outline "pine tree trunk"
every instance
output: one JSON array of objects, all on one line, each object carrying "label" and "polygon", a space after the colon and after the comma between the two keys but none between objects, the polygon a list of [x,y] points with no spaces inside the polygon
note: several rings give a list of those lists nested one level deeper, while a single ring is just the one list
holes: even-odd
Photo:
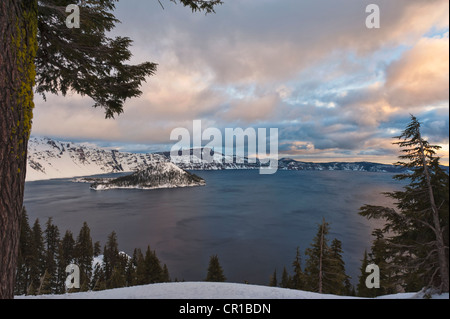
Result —
[{"label": "pine tree trunk", "polygon": [[20,220],[22,212],[26,169],[27,147],[31,126],[33,102],[33,89],[35,75],[34,60],[36,52],[37,0],[1,0],[0,5],[0,262],[0,299],[13,298],[14,294],[15,273],[18,254],[18,244],[20,233]]},{"label": "pine tree trunk", "polygon": [[441,290],[444,292],[449,292],[449,273],[448,262],[446,257],[445,248],[445,244],[442,229],[440,224],[439,211],[435,202],[433,189],[425,155],[423,141],[419,130],[418,134],[419,134],[420,149],[426,182],[427,183],[428,193],[432,213],[434,228],[436,239],[436,247],[438,255],[439,269],[442,282]]}]

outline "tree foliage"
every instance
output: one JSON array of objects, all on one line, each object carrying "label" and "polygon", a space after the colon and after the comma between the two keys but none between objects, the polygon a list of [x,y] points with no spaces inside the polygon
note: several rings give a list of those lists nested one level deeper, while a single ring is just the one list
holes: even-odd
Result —
[{"label": "tree foliage", "polygon": [[345,266],[342,255],[343,253],[342,244],[338,239],[334,239],[330,247],[328,237],[330,229],[329,223],[324,220],[318,227],[317,233],[310,246],[305,252],[307,257],[304,274],[305,278],[305,289],[310,291],[329,294],[346,295],[350,293],[351,288],[350,277],[346,275]]},{"label": "tree foliage", "polygon": [[292,277],[292,282],[291,284],[293,289],[297,289],[299,290],[304,288],[305,284],[305,276],[302,270],[301,261],[302,263],[300,249],[301,248],[297,247],[296,254],[296,256],[292,264],[294,273]]},{"label": "tree foliage", "polygon": [[[45,96],[46,92],[65,95],[71,91],[91,97],[94,101],[93,107],[104,107],[107,119],[123,112],[123,104],[128,98],[141,96],[140,86],[147,76],[154,74],[156,70],[156,63],[145,62],[137,65],[127,64],[132,55],[130,49],[133,40],[127,37],[119,37],[111,38],[106,35],[112,31],[119,21],[113,13],[116,0],[103,1],[89,0],[40,0],[38,8],[38,49],[36,59],[37,76],[36,81],[36,91]],[[80,8],[82,19],[81,27],[70,29],[65,26],[66,18],[65,7],[70,4],[78,4]]]},{"label": "tree foliage", "polygon": [[207,274],[205,281],[210,282],[222,282],[226,281],[226,277],[224,276],[223,269],[220,264],[219,259],[217,255],[214,255],[210,257],[210,259]]},{"label": "tree foliage", "polygon": [[67,277],[66,270],[67,266],[74,263],[79,266],[81,275],[80,281],[81,285],[80,289],[73,288],[69,292],[88,291],[95,291],[164,282],[171,282],[169,270],[166,264],[162,265],[155,252],[148,247],[144,257],[140,249],[135,249],[132,257],[119,251],[117,235],[114,231],[109,235],[103,250],[103,262],[94,262],[92,240],[89,225],[85,221],[75,241],[71,232],[66,230],[64,237],[60,239],[58,227],[53,222],[51,218],[47,221],[45,231],[42,231],[39,220],[34,221],[33,228],[30,228],[25,210],[21,220],[22,230],[20,238],[19,257],[19,262],[16,269],[17,275],[15,290],[15,295],[62,294],[68,292],[66,287],[65,282]]},{"label": "tree foliage", "polygon": [[397,137],[400,141],[395,143],[402,148],[401,160],[396,164],[408,169],[408,173],[396,175],[394,179],[410,181],[402,190],[384,194],[395,200],[396,209],[388,207],[369,205],[362,206],[359,214],[369,219],[382,219],[386,222],[376,233],[375,243],[382,243],[386,247],[375,255],[383,256],[385,271],[392,275],[392,280],[398,285],[409,291],[417,291],[418,286],[431,288],[432,287],[448,292],[448,256],[449,186],[449,176],[441,167],[439,163],[440,158],[435,155],[440,146],[429,144],[421,135],[421,123],[412,115],[411,121],[401,135]]},{"label": "tree foliage", "polygon": [[76,264],[80,267],[81,277],[81,286],[87,287],[90,283],[91,278],[92,274],[93,250],[93,245],[89,225],[84,221],[82,228],[81,228],[75,244],[75,258]]},{"label": "tree foliage", "polygon": [[[192,12],[197,12],[202,11],[206,13],[215,13],[215,7],[223,3],[221,0],[178,0],[178,3],[179,2],[185,6],[191,8]],[[169,0],[172,2],[177,4],[177,0]]]},{"label": "tree foliage", "polygon": [[[130,49],[133,42],[129,37],[112,37],[108,35],[115,27],[120,22],[114,14],[117,0],[38,0],[38,48],[36,58],[37,77],[36,82],[36,91],[44,96],[46,92],[65,95],[72,91],[82,95],[91,97],[94,102],[93,106],[105,108],[106,117],[110,118],[122,113],[124,104],[127,99],[138,97],[142,94],[140,87],[147,77],[155,74],[158,65],[153,62],[145,62],[135,65],[127,64],[132,56]],[[194,12],[201,11],[208,13],[214,12],[214,8],[222,1],[179,0],[179,2],[188,7]],[[65,10],[68,4],[77,4],[80,8],[82,22],[79,28],[70,29],[65,26],[67,14]]]}]

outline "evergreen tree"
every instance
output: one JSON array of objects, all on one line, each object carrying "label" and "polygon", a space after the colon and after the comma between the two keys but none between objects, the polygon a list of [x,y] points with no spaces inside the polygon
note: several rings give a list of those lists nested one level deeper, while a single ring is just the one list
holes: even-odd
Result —
[{"label": "evergreen tree", "polygon": [[92,274],[93,250],[93,246],[92,239],[90,233],[90,229],[87,223],[84,221],[82,228],[81,228],[75,244],[75,249],[76,263],[80,269],[80,280],[81,286],[87,287],[89,286]]},{"label": "evergreen tree", "polygon": [[126,285],[126,279],[125,275],[123,271],[124,270],[119,267],[114,267],[112,272],[111,277],[108,283],[108,289],[112,289],[125,287]]},{"label": "evergreen tree", "polygon": [[133,255],[133,259],[135,263],[136,268],[135,275],[135,284],[138,285],[142,285],[147,284],[146,268],[145,259],[143,254],[141,250],[138,248],[139,249],[135,249],[135,251]]},{"label": "evergreen tree", "polygon": [[128,287],[136,285],[136,267],[132,257],[131,259],[130,257],[126,266],[125,273],[126,286]]},{"label": "evergreen tree", "polygon": [[305,253],[307,257],[305,269],[305,289],[310,291],[329,294],[347,295],[351,293],[352,287],[350,281],[350,277],[346,275],[345,266],[342,255],[343,253],[342,244],[338,239],[334,239],[330,246],[328,243],[329,225],[324,218],[322,222],[318,227],[318,231],[311,244],[310,248],[306,249]]},{"label": "evergreen tree", "polygon": [[357,295],[360,297],[375,297],[375,295],[373,289],[369,289],[366,284],[366,280],[368,275],[368,273],[366,273],[366,269],[369,264],[367,250],[364,251],[364,256],[362,262],[360,270],[361,274],[360,274],[358,283],[357,288]]},{"label": "evergreen tree", "polygon": [[37,218],[32,229],[32,254],[30,262],[30,280],[33,288],[33,294],[41,285],[41,278],[45,272],[45,252],[43,234],[39,221]]},{"label": "evergreen tree", "polygon": [[269,282],[269,286],[272,287],[278,287],[278,282],[277,277],[276,270],[275,268],[274,272],[270,278]]},{"label": "evergreen tree", "polygon": [[[119,260],[118,264],[113,270],[112,278],[111,279],[112,284],[111,287],[118,288],[127,286],[127,280],[128,276],[127,271],[128,266],[131,260],[125,253],[119,253]],[[116,274],[113,273],[116,272]]]},{"label": "evergreen tree", "polygon": [[304,274],[301,267],[301,257],[300,248],[298,247],[297,246],[296,257],[292,265],[293,266],[294,274],[292,278],[292,288],[295,289],[301,290],[303,289],[305,284],[304,281],[305,281]]},{"label": "evergreen tree", "polygon": [[332,242],[330,249],[330,269],[326,270],[328,279],[327,282],[329,286],[328,289],[328,293],[339,295],[350,295],[352,288],[350,281],[350,277],[346,274],[345,267],[345,263],[342,256],[343,252],[342,247],[342,242],[335,238]]},{"label": "evergreen tree", "polygon": [[387,261],[391,269],[395,269],[395,282],[407,290],[421,286],[438,288],[445,293],[449,291],[448,247],[449,236],[448,232],[449,212],[449,177],[439,165],[440,158],[435,155],[440,146],[431,145],[423,138],[420,129],[422,124],[412,115],[411,121],[401,135],[396,138],[401,141],[394,143],[401,147],[403,155],[399,156],[401,160],[407,160],[407,162],[399,161],[397,165],[407,169],[407,173],[397,175],[393,178],[400,180],[406,180],[410,183],[401,191],[390,192],[385,194],[396,201],[395,205],[397,209],[387,207],[367,205],[361,207],[359,214],[368,218],[382,219],[385,221],[384,226],[380,231],[384,235],[384,243],[388,249],[383,259]]},{"label": "evergreen tree", "polygon": [[290,275],[288,273],[286,267],[284,267],[283,270],[282,277],[280,285],[281,288],[291,288],[292,284],[292,279]]},{"label": "evergreen tree", "polygon": [[98,291],[105,290],[106,288],[106,283],[105,274],[103,268],[103,266],[98,263],[95,266],[91,283],[91,287],[90,287],[92,291]]},{"label": "evergreen tree", "polygon": [[109,283],[111,279],[114,268],[119,267],[119,262],[120,264],[119,257],[120,259],[118,247],[117,235],[114,230],[108,237],[103,253],[103,265],[105,274],[105,278],[107,283],[107,287],[109,287]]},{"label": "evergreen tree", "polygon": [[163,265],[163,270],[161,282],[165,282],[166,283],[171,282],[170,276],[168,268],[166,264]]},{"label": "evergreen tree", "polygon": [[46,269],[41,277],[39,282],[39,286],[36,292],[36,295],[47,295],[52,293],[52,289],[51,284],[52,276]]},{"label": "evergreen tree", "polygon": [[368,255],[369,264],[374,264],[378,266],[380,270],[380,289],[372,289],[375,291],[371,293],[378,296],[397,293],[396,276],[395,270],[391,267],[389,258],[390,250],[389,244],[384,235],[380,229],[375,229],[372,234],[375,238],[372,244],[371,250]]},{"label": "evergreen tree", "polygon": [[217,255],[214,255],[210,257],[210,259],[207,274],[205,281],[210,282],[224,282],[226,281],[226,277],[224,275],[223,270],[219,262],[219,259]]},{"label": "evergreen tree", "polygon": [[64,293],[66,290],[66,286],[65,281],[67,277],[65,270],[66,270],[66,267],[73,263],[75,259],[75,241],[72,232],[66,231],[64,236],[60,243],[59,248],[59,253],[58,276],[58,283],[57,285],[58,289],[57,293]]},{"label": "evergreen tree", "polygon": [[330,268],[330,248],[328,244],[327,236],[329,232],[329,225],[323,218],[322,224],[319,225],[317,234],[311,244],[310,248],[306,249],[305,253],[307,257],[305,269],[306,281],[306,289],[314,292],[325,293],[329,286],[325,281],[327,281],[326,270]]},{"label": "evergreen tree", "polygon": [[27,289],[26,295],[36,295],[36,289],[33,284],[33,281],[31,281],[30,284]]},{"label": "evergreen tree", "polygon": [[101,245],[99,241],[98,241],[94,243],[94,257],[98,257],[101,253]]},{"label": "evergreen tree", "polygon": [[47,280],[45,289],[46,293],[54,294],[59,292],[58,281],[58,274],[59,256],[60,236],[58,227],[52,223],[52,218],[50,217],[46,223],[45,236],[44,236],[46,248],[45,265],[47,273]]},{"label": "evergreen tree", "polygon": [[156,255],[155,251],[151,251],[150,246],[148,246],[147,249],[144,260],[145,266],[145,283],[148,284],[158,283],[162,281],[163,270],[161,266],[160,262],[157,256]]},{"label": "evergreen tree", "polygon": [[137,274],[138,258],[139,260],[138,253],[139,251],[142,255],[142,252],[140,252],[140,249],[135,248],[132,257],[129,259],[126,270],[126,274],[127,286],[132,286],[139,285]]},{"label": "evergreen tree", "polygon": [[15,295],[26,295],[31,282],[31,266],[33,258],[33,254],[32,231],[30,227],[27,213],[24,207],[22,214],[21,221],[19,247],[19,251],[17,269],[16,278]]},{"label": "evergreen tree", "polygon": [[74,240],[72,232],[67,230],[64,235],[60,243],[60,260],[65,269],[68,265],[72,264],[75,258],[75,240]]}]

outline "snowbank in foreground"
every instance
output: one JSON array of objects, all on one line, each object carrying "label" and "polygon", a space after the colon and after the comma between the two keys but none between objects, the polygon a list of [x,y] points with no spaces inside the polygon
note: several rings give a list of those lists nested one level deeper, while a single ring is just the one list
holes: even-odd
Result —
[{"label": "snowbank in foreground", "polygon": [[[18,299],[118,299],[355,299],[355,297],[347,297],[331,295],[327,295],[295,290],[262,286],[228,283],[187,282],[181,283],[168,283],[139,286],[108,290],[97,292],[73,293],[75,294],[16,297]],[[387,296],[383,299],[411,299],[422,298],[422,294],[412,293],[406,293]],[[434,298],[449,299],[449,293],[439,296],[432,296]]]}]

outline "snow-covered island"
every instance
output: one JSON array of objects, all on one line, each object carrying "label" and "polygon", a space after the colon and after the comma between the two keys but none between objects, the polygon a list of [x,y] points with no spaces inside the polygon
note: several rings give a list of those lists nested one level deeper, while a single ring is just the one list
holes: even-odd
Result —
[{"label": "snow-covered island", "polygon": [[150,164],[143,169],[137,171],[130,175],[122,176],[118,178],[102,178],[96,179],[94,178],[75,180],[79,182],[91,182],[91,189],[96,190],[121,189],[155,189],[170,188],[189,187],[202,186],[206,185],[205,180],[196,175],[186,171],[169,162],[162,162],[164,163]]}]

